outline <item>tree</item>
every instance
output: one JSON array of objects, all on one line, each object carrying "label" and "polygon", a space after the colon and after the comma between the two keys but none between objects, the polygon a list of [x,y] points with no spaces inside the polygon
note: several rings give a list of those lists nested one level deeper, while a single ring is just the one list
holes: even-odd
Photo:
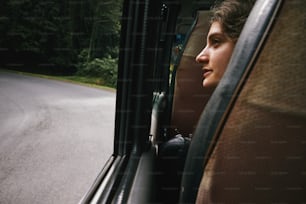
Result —
[{"label": "tree", "polygon": [[[44,69],[43,65],[57,63],[51,60],[56,58],[58,48],[61,48],[69,46],[66,40],[65,36],[67,36],[67,22],[63,20],[65,15],[61,10],[61,1],[57,0],[42,1],[36,0],[23,0],[19,1],[9,0],[4,3],[3,8],[5,12],[3,14],[4,24],[1,24],[0,28],[3,36],[2,40],[0,41],[1,47],[6,48],[11,55],[9,63],[15,62],[23,64],[27,67],[31,67],[31,71],[35,71],[34,68],[36,66],[40,69]],[[65,60],[67,64],[71,58],[64,55]]]},{"label": "tree", "polygon": [[34,0],[1,0],[0,5],[0,54],[2,57],[1,63],[5,65],[12,64],[17,64],[24,65],[20,68],[30,71],[43,73],[56,74],[67,73],[71,74],[78,63],[78,56],[86,50],[87,54],[86,63],[98,58],[110,58],[110,62],[117,58],[119,39],[121,8],[121,0],[117,1],[109,0],[50,0],[46,1]]},{"label": "tree", "polygon": [[101,58],[105,57],[109,55],[113,57],[117,57],[119,40],[120,26],[121,9],[121,4],[122,4],[120,0],[115,1],[109,0],[100,1],[92,0],[91,3],[92,6],[95,6],[95,14],[93,27],[90,41],[89,52],[89,60],[96,58]]}]

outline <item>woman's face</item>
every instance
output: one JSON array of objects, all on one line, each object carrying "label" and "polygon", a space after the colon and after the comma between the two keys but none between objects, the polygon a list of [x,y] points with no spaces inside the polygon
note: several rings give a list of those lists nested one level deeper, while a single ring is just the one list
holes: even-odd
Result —
[{"label": "woman's face", "polygon": [[213,22],[210,28],[207,38],[207,44],[205,48],[200,52],[196,58],[196,61],[202,65],[204,81],[203,79],[203,87],[208,88],[215,88],[221,79],[229,62],[235,45],[235,41],[227,36],[223,31],[220,22]]}]

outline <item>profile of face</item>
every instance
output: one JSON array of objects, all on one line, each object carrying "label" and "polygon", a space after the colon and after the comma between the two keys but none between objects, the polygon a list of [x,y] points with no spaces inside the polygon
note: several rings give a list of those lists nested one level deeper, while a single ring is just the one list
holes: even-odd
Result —
[{"label": "profile of face", "polygon": [[200,52],[196,58],[196,61],[202,65],[203,75],[204,78],[203,83],[203,87],[208,88],[215,88],[218,84],[222,77],[225,71],[231,57],[236,41],[229,37],[224,33],[221,24],[215,20],[211,25],[209,32],[207,36],[207,43],[205,48]]}]

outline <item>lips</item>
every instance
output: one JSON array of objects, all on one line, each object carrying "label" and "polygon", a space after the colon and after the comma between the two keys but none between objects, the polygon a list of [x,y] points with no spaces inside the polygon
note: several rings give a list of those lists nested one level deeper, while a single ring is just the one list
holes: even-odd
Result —
[{"label": "lips", "polygon": [[205,78],[206,78],[213,72],[212,69],[205,68],[203,69],[204,73],[203,75],[204,77]]}]

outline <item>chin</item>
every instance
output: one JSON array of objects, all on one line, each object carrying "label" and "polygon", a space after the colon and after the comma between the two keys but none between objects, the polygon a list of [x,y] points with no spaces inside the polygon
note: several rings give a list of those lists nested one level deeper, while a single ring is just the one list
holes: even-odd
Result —
[{"label": "chin", "polygon": [[218,82],[214,83],[215,82],[208,81],[204,79],[202,84],[205,89],[213,89],[211,90],[215,89],[218,84]]},{"label": "chin", "polygon": [[212,83],[208,80],[204,79],[203,82],[203,84],[202,84],[204,88],[209,88],[213,87],[213,83]]}]

